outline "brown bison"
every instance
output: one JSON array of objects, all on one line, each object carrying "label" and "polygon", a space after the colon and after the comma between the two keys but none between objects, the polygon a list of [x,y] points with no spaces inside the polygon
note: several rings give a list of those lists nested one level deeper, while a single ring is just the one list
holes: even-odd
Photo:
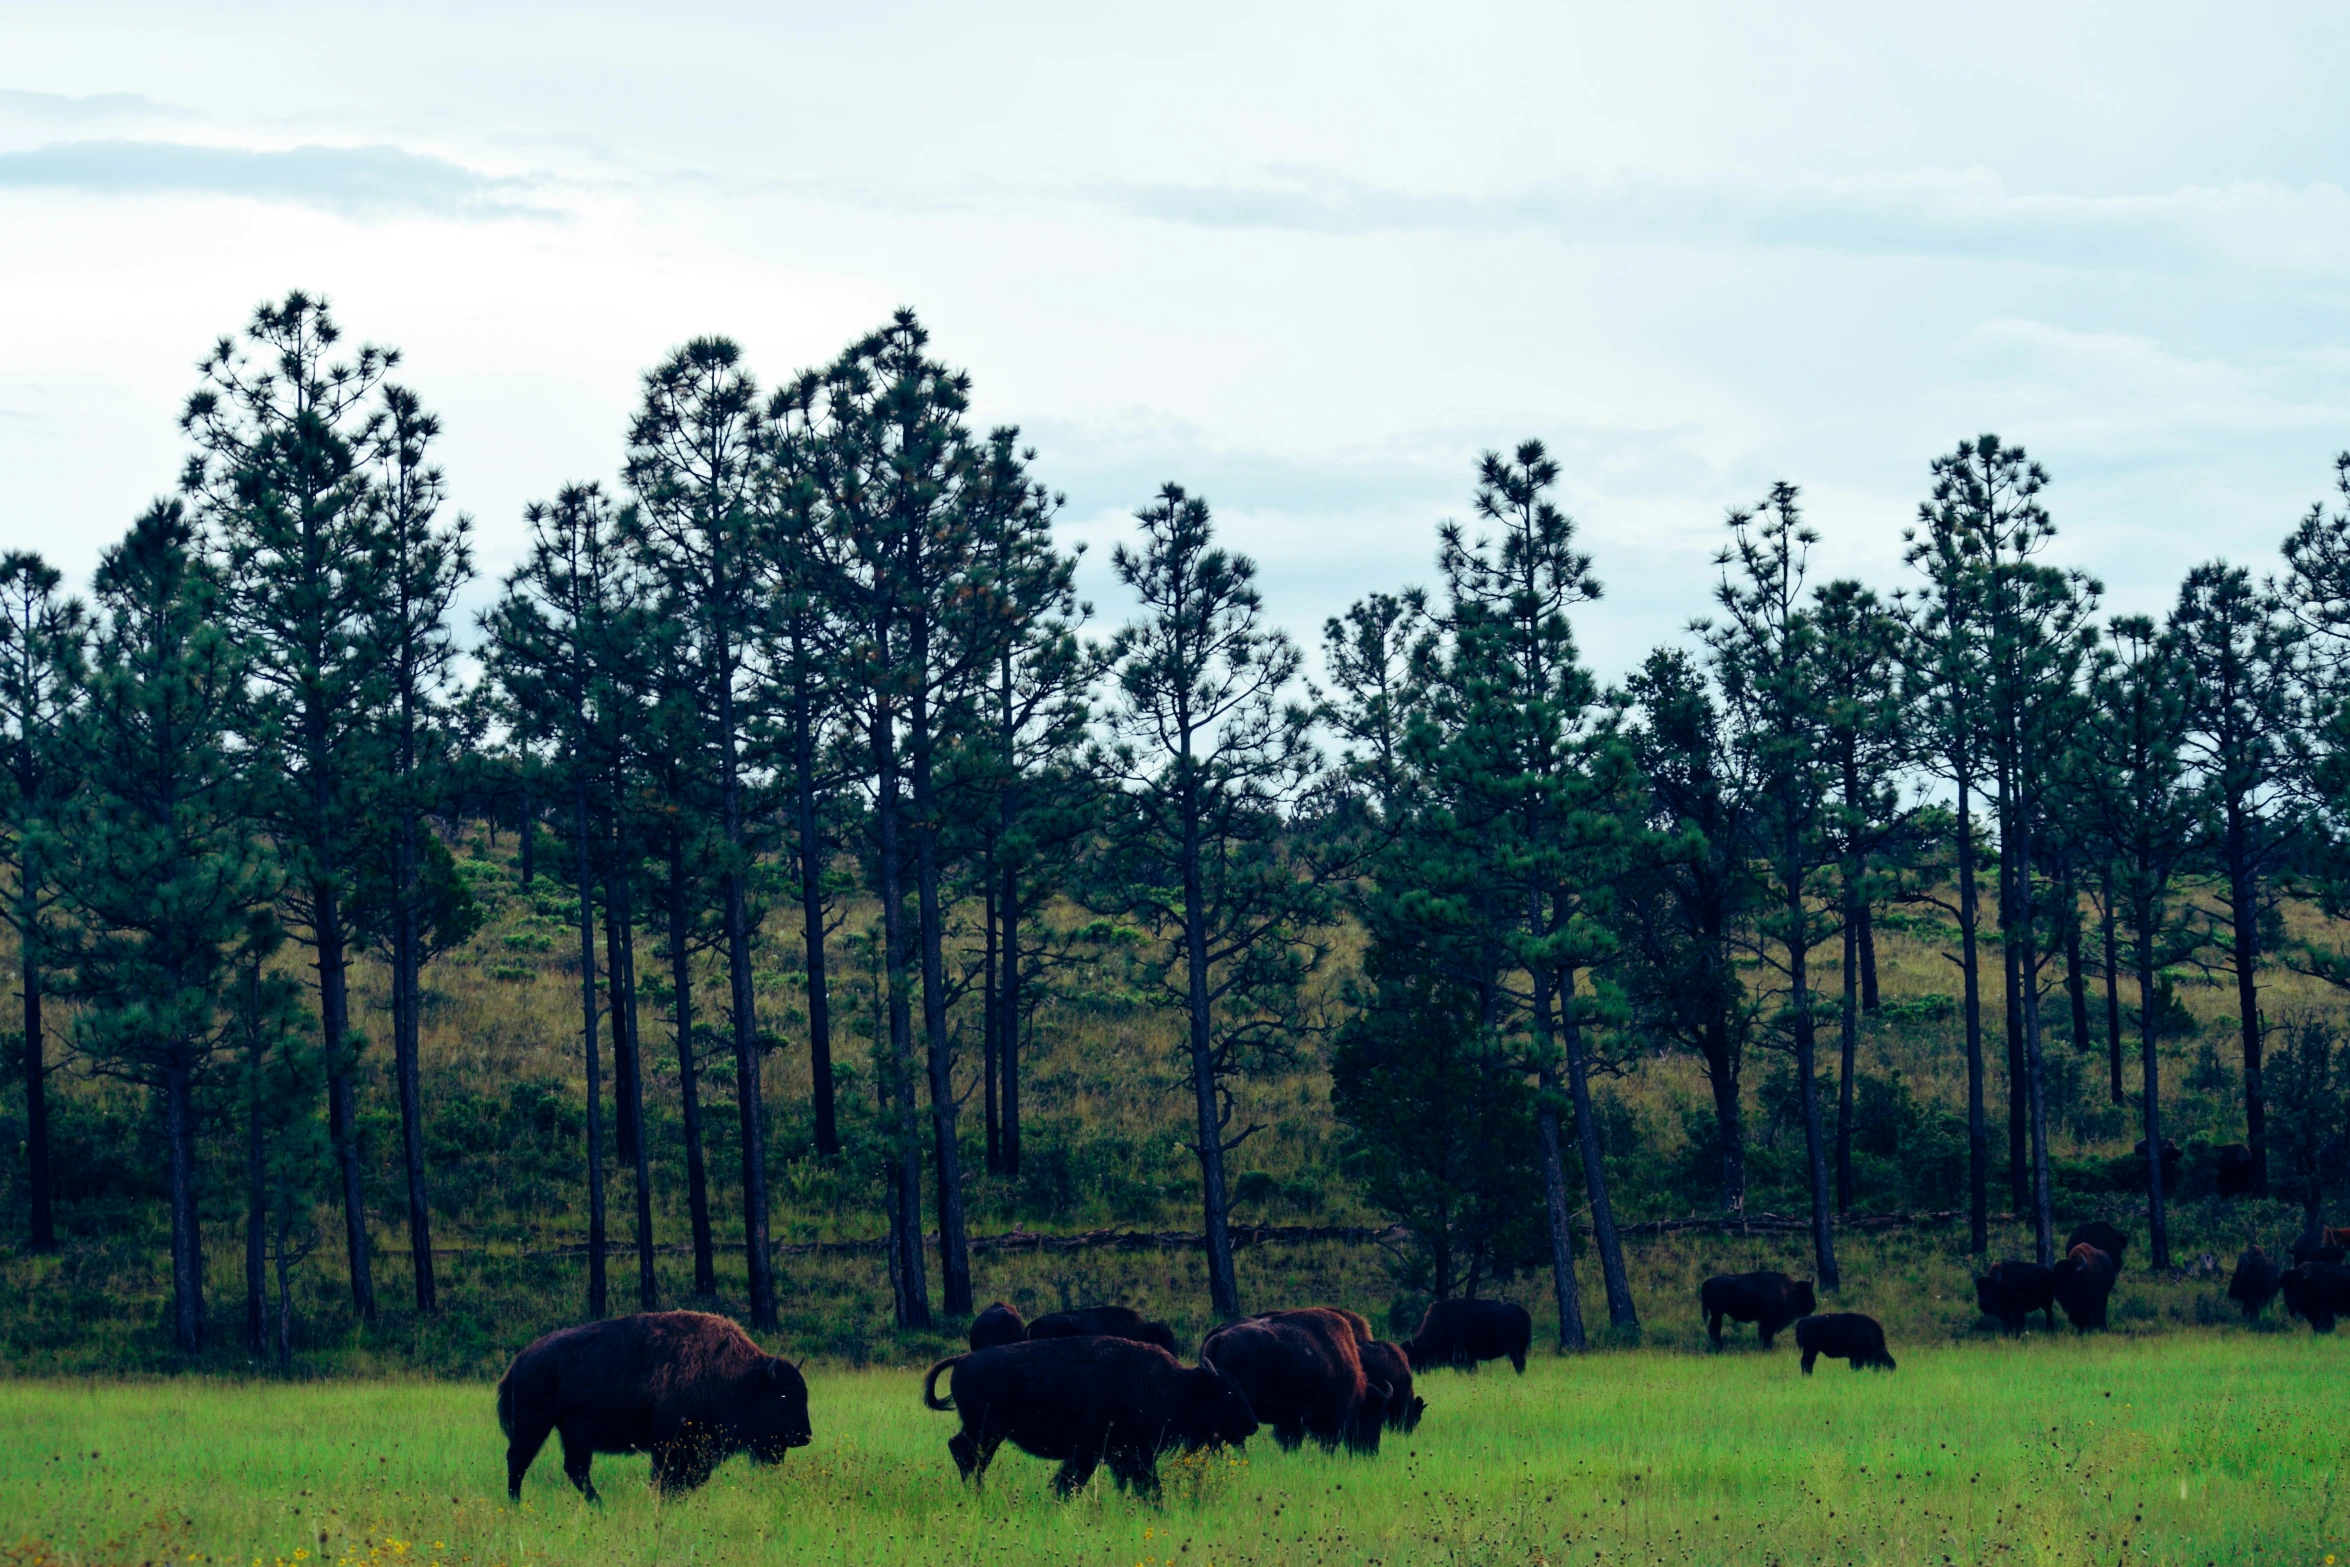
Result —
[{"label": "brown bison", "polygon": [[1029,1323],[1026,1335],[1029,1340],[1093,1336],[1108,1336],[1156,1346],[1177,1357],[1181,1352],[1176,1337],[1167,1323],[1147,1320],[1140,1313],[1123,1306],[1101,1306],[1046,1314]]},{"label": "brown bison", "polygon": [[2257,1244],[2241,1253],[2227,1290],[2227,1297],[2237,1303],[2248,1321],[2258,1318],[2278,1293],[2281,1285],[2282,1271]]},{"label": "brown bison", "polygon": [[1441,1365],[1472,1371],[1482,1361],[1507,1357],[1522,1376],[1532,1336],[1532,1320],[1524,1308],[1511,1303],[1464,1299],[1438,1300],[1428,1308],[1416,1333],[1402,1345],[1415,1371]]},{"label": "brown bison", "polygon": [[[964,1479],[979,1484],[998,1447],[1006,1440],[1033,1456],[1061,1461],[1053,1485],[1064,1500],[1086,1484],[1098,1464],[1106,1461],[1119,1487],[1154,1497],[1158,1494],[1157,1459],[1163,1452],[1242,1444],[1259,1426],[1247,1399],[1233,1379],[1208,1365],[1187,1369],[1161,1348],[1113,1336],[1090,1335],[1025,1341],[952,1357],[931,1367],[922,1390],[926,1408],[960,1413],[962,1427],[947,1443]],[[935,1392],[940,1374],[951,1370],[950,1396],[942,1401]]]},{"label": "brown bison", "polygon": [[2295,1264],[2314,1261],[2341,1264],[2350,1252],[2350,1230],[2312,1224],[2298,1236],[2289,1251]]},{"label": "brown bison", "polygon": [[2053,1268],[2030,1262],[2006,1260],[1993,1265],[1986,1275],[1976,1280],[1978,1303],[1983,1314],[1995,1318],[2011,1333],[2020,1333],[2030,1312],[2043,1311],[2052,1330],[2055,1313]]},{"label": "brown bison", "polygon": [[976,1316],[969,1330],[969,1345],[974,1351],[1022,1341],[1027,1335],[1026,1325],[1017,1310],[1005,1302],[997,1301]]},{"label": "brown bison", "polygon": [[1284,1449],[1294,1449],[1310,1436],[1329,1451],[1344,1443],[1352,1452],[1377,1453],[1390,1395],[1390,1387],[1367,1378],[1361,1360],[1361,1342],[1350,1323],[1336,1312],[1311,1308],[1232,1323],[1213,1332],[1201,1345],[1201,1362],[1228,1374],[1244,1392],[1253,1411]]},{"label": "brown bison", "polygon": [[560,1435],[565,1474],[590,1502],[601,1500],[589,1478],[593,1454],[649,1451],[654,1484],[667,1493],[702,1485],[723,1458],[742,1450],[762,1465],[780,1462],[789,1450],[810,1442],[809,1401],[805,1379],[791,1363],[763,1352],[732,1320],[699,1312],[671,1311],[599,1321],[547,1334],[519,1353],[497,1388],[497,1414],[508,1439],[509,1497],[519,1500],[523,1477],[550,1433]]},{"label": "brown bison", "polygon": [[2078,1332],[2107,1327],[2108,1302],[2118,1270],[2113,1258],[2101,1249],[2084,1241],[2072,1247],[2052,1269],[2051,1294]]},{"label": "brown bison", "polygon": [[1797,1346],[1802,1352],[1801,1371],[1810,1376],[1818,1357],[1845,1359],[1854,1372],[1868,1366],[1889,1371],[1896,1369],[1896,1362],[1887,1349],[1882,1327],[1873,1318],[1856,1312],[1807,1316],[1794,1325]]},{"label": "brown bison", "polygon": [[2117,1275],[2123,1268],[2128,1236],[2106,1221],[2092,1220],[2075,1228],[2067,1238],[2063,1249],[2068,1254],[2076,1247],[2085,1243],[2105,1253],[2113,1262]]},{"label": "brown bison", "polygon": [[1722,1323],[1725,1317],[1736,1323],[1755,1322],[1761,1346],[1769,1349],[1778,1333],[1796,1320],[1818,1311],[1813,1282],[1796,1280],[1781,1272],[1760,1271],[1708,1278],[1701,1287],[1700,1300],[1711,1344],[1718,1349],[1722,1343]]},{"label": "brown bison", "polygon": [[2350,1268],[2322,1262],[2308,1262],[2284,1272],[2280,1280],[2280,1288],[2289,1314],[2303,1317],[2317,1333],[2332,1333],[2339,1315],[2350,1311]]}]

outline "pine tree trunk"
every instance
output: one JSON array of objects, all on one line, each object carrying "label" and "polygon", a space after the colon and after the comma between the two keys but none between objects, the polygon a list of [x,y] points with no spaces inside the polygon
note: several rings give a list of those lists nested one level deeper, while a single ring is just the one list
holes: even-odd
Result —
[{"label": "pine tree trunk", "polygon": [[1783,874],[1786,884],[1784,915],[1789,922],[1786,943],[1799,1095],[1805,1130],[1816,1267],[1820,1287],[1831,1292],[1841,1287],[1834,1247],[1833,1210],[1826,1146],[1816,1084],[1816,1041],[1807,976],[1806,913],[1802,901],[1801,861],[1793,843],[1791,828]]},{"label": "pine tree trunk", "polygon": [[616,1161],[632,1163],[637,1153],[639,1110],[636,1100],[637,1075],[628,1018],[624,1002],[623,943],[631,917],[626,910],[628,896],[616,841],[606,846],[612,855],[604,874],[604,946],[606,1011],[610,1022],[614,1072],[614,1125]]},{"label": "pine tree trunk", "polygon": [[1743,1155],[1743,1124],[1737,1062],[1731,1058],[1731,1034],[1729,1020],[1718,1013],[1706,1021],[1703,1044],[1706,1068],[1716,1116],[1722,1175],[1722,1200],[1725,1213],[1733,1217],[1742,1216],[1745,1193],[1745,1169]]},{"label": "pine tree trunk", "polygon": [[2007,1052],[2009,1175],[2012,1211],[2020,1216],[2029,1208],[2029,1082],[2024,1047],[2025,998],[2019,963],[2020,947],[2012,890],[2006,883],[2014,856],[2008,844],[2002,843],[2001,940],[2005,994],[2004,1018]]},{"label": "pine tree trunk", "polygon": [[2126,1103],[2123,1069],[2122,1022],[2118,969],[2118,945],[2116,937],[2116,922],[2111,885],[2107,882],[2101,918],[2107,1023],[2110,1095],[2112,1104],[2119,1108]]},{"label": "pine tree trunk", "polygon": [[577,848],[576,883],[578,896],[583,1043],[586,1081],[586,1152],[589,1207],[587,1316],[598,1320],[608,1315],[603,1107],[599,1043],[594,885],[590,865],[587,787],[583,770],[576,784],[575,829]]},{"label": "pine tree trunk", "polygon": [[2242,1050],[2247,1144],[2252,1158],[2254,1178],[2253,1196],[2266,1196],[2269,1190],[2262,1067],[2262,1031],[2257,990],[2258,936],[2258,886],[2251,862],[2248,828],[2238,802],[2230,801],[2226,848],[2232,938],[2232,959],[2235,972]]},{"label": "pine tree trunk", "polygon": [[355,1307],[363,1320],[373,1321],[376,1314],[369,1235],[366,1227],[364,1177],[358,1146],[355,1089],[346,1044],[348,1034],[347,985],[341,917],[334,888],[324,882],[313,888],[321,1010],[322,1052],[328,1064],[329,1130],[340,1178],[349,1278]]},{"label": "pine tree trunk", "polygon": [[728,854],[722,879],[724,935],[727,944],[731,1034],[734,1054],[744,1210],[744,1244],[752,1326],[770,1332],[777,1326],[777,1308],[770,1251],[765,1128],[744,864],[747,854],[739,772],[738,738],[734,705],[732,648],[721,648],[718,659],[722,822]]},{"label": "pine tree trunk", "polygon": [[1192,774],[1188,732],[1180,758],[1183,826],[1182,866],[1189,1044],[1202,1181],[1203,1217],[1212,1310],[1220,1321],[1233,1321],[1241,1315],[1236,1273],[1228,1226],[1228,1202],[1210,1020],[1210,980],[1198,785]]},{"label": "pine tree trunk", "polygon": [[1864,899],[1858,911],[1861,982],[1861,1008],[1864,1013],[1872,1015],[1880,1010],[1880,992],[1874,931],[1873,911]]},{"label": "pine tree trunk", "polygon": [[2023,980],[2023,1023],[2032,1159],[2032,1210],[2034,1218],[2037,1259],[2042,1266],[2053,1266],[2054,1252],[2051,1181],[2048,1159],[2045,1080],[2038,989],[2039,966],[2030,855],[2029,796],[2020,801],[2021,829],[2016,853],[2020,947],[2016,963]]},{"label": "pine tree trunk", "polygon": [[[1612,1207],[1598,1122],[1589,1091],[1587,1066],[1580,1022],[1574,1011],[1575,972],[1570,968],[1560,975],[1560,1032],[1577,1138],[1589,1196],[1595,1243],[1601,1263],[1611,1326],[1619,1336],[1637,1337],[1639,1326]],[[1537,1005],[1547,1011],[1548,994],[1538,991]]]},{"label": "pine tree trunk", "polygon": [[1557,1074],[1546,1066],[1538,1075],[1537,1134],[1545,1201],[1546,1224],[1558,1317],[1558,1341],[1560,1352],[1580,1352],[1587,1346],[1573,1256],[1570,1198],[1565,1179],[1561,1132],[1556,1108]]},{"label": "pine tree trunk", "polygon": [[[26,1108],[26,1144],[29,1220],[28,1250],[36,1254],[53,1252],[57,1246],[55,1227],[42,1006],[42,973],[38,916],[28,900],[20,908],[19,919],[23,1029],[23,1086]],[[29,879],[33,873],[26,868],[21,873]]]},{"label": "pine tree trunk", "polygon": [[415,907],[417,874],[416,823],[414,812],[403,808],[399,839],[392,964],[394,1055],[401,1120],[403,1162],[416,1310],[429,1314],[438,1308],[427,1191],[420,1090],[420,935]]},{"label": "pine tree trunk", "polygon": [[2135,902],[2140,1046],[2144,1135],[2148,1168],[2150,1268],[2164,1271],[2172,1266],[2168,1236],[2163,1164],[2163,1144],[2155,1011],[2154,910],[2151,899],[2141,896]]},{"label": "pine tree trunk", "polygon": [[520,846],[519,869],[523,893],[528,894],[535,888],[536,809],[530,790],[526,786],[521,795],[519,825],[521,842]]},{"label": "pine tree trunk", "polygon": [[875,813],[884,934],[884,959],[888,988],[889,1090],[894,1113],[893,1243],[898,1255],[896,1314],[900,1328],[927,1329],[931,1324],[920,1212],[920,1133],[915,1094],[910,987],[907,969],[899,783],[894,726],[886,708],[876,719],[874,749],[879,771]]},{"label": "pine tree trunk", "polygon": [[630,879],[624,867],[612,875],[606,907],[606,928],[612,971],[609,992],[614,1039],[617,1100],[628,1146],[621,1156],[633,1165],[635,1246],[637,1257],[639,1310],[655,1310],[658,1300],[648,1146],[644,1128],[642,1059],[634,985],[633,916]]},{"label": "pine tree trunk", "polygon": [[823,887],[824,852],[819,827],[815,778],[816,752],[811,713],[812,700],[801,683],[794,691],[793,710],[797,867],[799,874],[806,973],[814,1140],[818,1156],[836,1158],[841,1153],[830,1026]]},{"label": "pine tree trunk", "polygon": [[1836,1212],[1840,1215],[1849,1212],[1852,1202],[1851,1148],[1854,1116],[1858,1010],[1858,930],[1854,907],[1858,900],[1848,897],[1843,942],[1842,991],[1840,1014],[1840,1063],[1835,1151]]},{"label": "pine tree trunk", "polygon": [[181,1355],[195,1355],[203,1349],[203,1261],[199,1226],[192,1068],[181,1049],[175,1048],[165,1070],[173,1290],[173,1320],[175,1344]]},{"label": "pine tree trunk", "polygon": [[993,846],[983,858],[983,944],[981,978],[983,1122],[986,1170],[992,1175],[1000,1174],[1003,1168],[999,1114],[999,1027],[1000,1023],[999,918]]},{"label": "pine tree trunk", "polygon": [[268,1353],[268,1307],[266,1269],[268,1205],[264,1127],[264,1065],[257,1020],[247,1051],[246,1195],[247,1199],[245,1250],[245,1338],[248,1351],[256,1357]]},{"label": "pine tree trunk", "polygon": [[[951,1037],[948,1030],[943,952],[944,918],[940,890],[938,838],[942,829],[932,777],[932,739],[927,698],[916,694],[911,725],[919,954],[938,1210],[943,1308],[949,1317],[968,1317],[973,1307],[958,1129],[959,1105],[953,1086]],[[918,635],[911,650],[917,668],[928,669],[926,641]]]},{"label": "pine tree trunk", "polygon": [[2085,971],[2082,949],[2079,893],[2068,854],[2063,862],[2064,870],[2058,895],[2062,904],[2064,924],[2066,983],[2071,1008],[2073,1048],[2084,1053],[2092,1048]]},{"label": "pine tree trunk", "polygon": [[669,874],[668,949],[673,991],[674,1036],[678,1061],[696,1295],[705,1299],[715,1297],[714,1243],[711,1226],[692,1015],[692,981],[688,935],[688,895],[682,827],[674,834],[670,845]]},{"label": "pine tree trunk", "polygon": [[1979,903],[1970,796],[1971,777],[1964,745],[1958,749],[1955,773],[1958,888],[1957,904],[1961,931],[1963,1007],[1967,1058],[1970,1231],[1970,1251],[1977,1257],[1988,1254],[1988,1136],[1981,1006],[1978,933]]},{"label": "pine tree trunk", "polygon": [[1004,912],[1004,965],[1001,984],[1002,1030],[999,1041],[1002,1081],[1001,1106],[1004,1172],[1011,1176],[1020,1174],[1022,1147],[1021,1131],[1020,1052],[1023,1028],[1022,989],[1021,906],[1017,868],[1005,869],[1000,896]]}]

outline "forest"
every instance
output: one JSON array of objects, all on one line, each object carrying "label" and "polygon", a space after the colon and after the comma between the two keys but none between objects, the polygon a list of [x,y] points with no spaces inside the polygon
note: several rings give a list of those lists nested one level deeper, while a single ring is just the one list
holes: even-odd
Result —
[{"label": "forest", "polygon": [[1340,1247],[1396,1308],[1515,1289],[1562,1350],[1638,1338],[1644,1238],[1688,1226],[1798,1233],[1823,1293],[1838,1289],[1866,1237],[1944,1224],[1978,1260],[2015,1235],[2047,1264],[2069,1214],[2130,1215],[2158,1277],[2258,1222],[2320,1219],[2350,1132],[2350,452],[2275,529],[2276,565],[2196,564],[2161,617],[2108,613],[2094,579],[2057,563],[2049,474],[2022,447],[1985,433],[1921,461],[1899,581],[1815,580],[1800,489],[1784,481],[1728,511],[1689,632],[1600,680],[1574,630],[1605,578],[1560,502],[1560,464],[1532,439],[1462,474],[1466,521],[1432,523],[1430,579],[1363,597],[1301,647],[1202,497],[1173,482],[1144,498],[1109,564],[1131,618],[1097,626],[1042,458],[1015,428],[973,425],[970,386],[905,309],[826,364],[762,382],[731,339],[697,338],[649,369],[609,476],[561,479],[526,511],[527,549],[476,616],[473,530],[435,456],[442,427],[390,348],[352,345],[317,295],[267,303],[202,359],[180,417],[186,465],[76,591],[35,552],[0,559],[0,887],[17,992],[0,1107],[0,1359],[17,1368],[277,1365],[394,1340],[420,1365],[495,1365],[539,1324],[699,1302],[831,1355],[912,1359],[986,1305],[984,1262],[1122,1228],[1181,1258],[1199,1322],[1243,1313],[1252,1257],[1282,1245]]}]

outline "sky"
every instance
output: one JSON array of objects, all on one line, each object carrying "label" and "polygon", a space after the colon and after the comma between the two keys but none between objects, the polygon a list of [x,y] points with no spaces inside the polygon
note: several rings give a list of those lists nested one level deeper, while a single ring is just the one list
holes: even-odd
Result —
[{"label": "sky", "polygon": [[0,58],[0,547],[40,549],[78,579],[180,467],[177,413],[212,342],[292,287],[326,294],[348,338],[398,346],[406,379],[440,415],[454,502],[477,517],[483,603],[520,551],[522,506],[573,479],[614,479],[641,371],[693,335],[731,335],[768,382],[824,361],[900,304],[918,309],[941,357],[972,372],[978,421],[1020,425],[1088,558],[1081,579],[1105,627],[1123,614],[1107,555],[1160,483],[1178,481],[1213,504],[1225,542],[1258,560],[1267,610],[1304,641],[1361,593],[1429,580],[1436,524],[1466,519],[1480,451],[1545,441],[1607,596],[1580,616],[1590,661],[1614,676],[1707,609],[1724,513],[1791,479],[1821,534],[1811,568],[1892,589],[1932,456],[1985,429],[2022,444],[2050,470],[2057,560],[2093,571],[2115,610],[2160,613],[2188,565],[2218,555],[2265,570],[2350,443],[2350,11],[2338,6],[1730,4],[756,4],[131,5],[10,0]]}]

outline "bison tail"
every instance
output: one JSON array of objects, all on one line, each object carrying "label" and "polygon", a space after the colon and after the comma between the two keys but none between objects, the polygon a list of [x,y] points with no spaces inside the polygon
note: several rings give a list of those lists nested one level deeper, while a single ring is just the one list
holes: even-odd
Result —
[{"label": "bison tail", "polygon": [[497,1415],[502,1432],[510,1438],[513,1433],[513,1395],[511,1370],[498,1384],[496,1399]]},{"label": "bison tail", "polygon": [[968,1357],[964,1355],[956,1355],[938,1362],[930,1368],[923,1386],[923,1399],[927,1408],[936,1411],[952,1411],[956,1407],[951,1396],[943,1400],[936,1396],[936,1383],[940,1374],[955,1366]]}]

